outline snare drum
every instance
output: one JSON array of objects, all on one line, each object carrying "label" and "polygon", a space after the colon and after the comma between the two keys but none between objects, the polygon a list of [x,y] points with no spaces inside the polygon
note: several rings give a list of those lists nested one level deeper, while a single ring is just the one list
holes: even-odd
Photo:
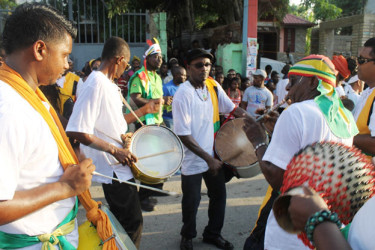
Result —
[{"label": "snare drum", "polygon": [[256,155],[252,143],[248,139],[243,129],[245,118],[239,118],[229,121],[223,125],[217,133],[215,140],[214,146],[216,154],[220,159],[222,161],[232,169],[237,177],[242,178],[249,178],[254,176],[260,173],[260,167],[258,163]]},{"label": "snare drum", "polygon": [[147,184],[153,184],[162,183],[169,179],[174,173],[178,171],[182,163],[184,154],[182,142],[180,140],[170,129],[163,126],[153,125],[148,125],[140,128],[133,134],[130,145],[130,151],[137,156],[138,160],[131,168],[135,178]]}]

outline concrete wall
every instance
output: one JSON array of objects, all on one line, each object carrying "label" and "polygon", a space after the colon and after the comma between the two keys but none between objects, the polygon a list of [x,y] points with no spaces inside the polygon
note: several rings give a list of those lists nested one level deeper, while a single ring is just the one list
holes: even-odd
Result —
[{"label": "concrete wall", "polygon": [[[78,71],[82,69],[87,61],[100,57],[103,47],[104,44],[86,44],[80,43],[82,44],[75,43],[73,46],[72,52],[70,56],[74,63],[74,70]],[[147,48],[147,44],[133,44],[135,45],[130,45],[131,55],[132,56],[136,55],[137,56],[143,60],[143,56],[144,52]]]}]

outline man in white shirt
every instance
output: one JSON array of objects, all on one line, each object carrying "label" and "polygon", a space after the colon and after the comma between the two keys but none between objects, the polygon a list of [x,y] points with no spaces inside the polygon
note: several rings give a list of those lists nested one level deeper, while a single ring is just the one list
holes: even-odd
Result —
[{"label": "man in white shirt", "polygon": [[358,60],[357,58],[358,66],[358,75],[359,79],[365,82],[368,86],[368,88],[364,90],[359,101],[353,111],[353,114],[357,122],[357,124],[360,134],[354,137],[354,145],[362,150],[366,154],[373,156],[375,155],[375,109],[373,108],[375,95],[375,76],[374,72],[375,68],[375,38],[371,38],[365,42],[364,47],[360,49]]},{"label": "man in white shirt", "polygon": [[357,74],[349,79],[344,88],[345,93],[349,100],[350,99],[354,104],[354,108],[355,106],[359,100],[364,87],[364,82],[360,80],[359,79]]},{"label": "man in white shirt", "polygon": [[267,75],[265,71],[258,68],[253,74],[253,86],[248,87],[244,92],[242,101],[240,106],[248,112],[252,117],[256,117],[266,110],[272,107],[273,103],[273,94],[265,86],[265,79]]},{"label": "man in white shirt", "polygon": [[[310,55],[294,65],[289,72],[289,81],[287,98],[291,100],[292,105],[281,114],[276,123],[270,144],[266,144],[266,136],[263,128],[252,120],[247,120],[245,127],[246,132],[249,139],[253,145],[261,167],[262,172],[274,191],[278,191],[282,185],[284,173],[288,164],[295,154],[306,146],[313,143],[321,141],[335,141],[351,146],[353,137],[358,131],[355,125],[354,119],[350,112],[344,108],[337,94],[334,90],[336,81],[334,65],[327,57],[319,55]],[[286,232],[277,224],[273,212],[271,212],[268,218],[265,234],[264,245],[264,249],[275,250],[283,249],[292,250],[308,249],[297,236]],[[245,246],[245,249],[250,249],[251,246]]]},{"label": "man in white shirt", "polygon": [[224,221],[226,201],[226,190],[224,173],[222,167],[222,162],[214,158],[213,146],[214,144],[214,134],[219,128],[219,111],[222,113],[230,113],[237,117],[249,117],[244,110],[235,106],[218,83],[211,78],[208,78],[213,56],[202,49],[194,49],[188,52],[187,59],[189,76],[189,80],[182,83],[175,94],[172,104],[172,109],[174,125],[174,130],[181,140],[184,145],[185,155],[181,169],[182,174],[181,176],[183,197],[182,200],[182,215],[183,225],[180,233],[182,237],[180,249],[193,249],[192,240],[197,235],[196,226],[196,215],[199,205],[201,197],[201,185],[203,177],[208,190],[209,202],[209,207],[208,211],[209,219],[208,224],[205,228],[203,235],[203,241],[207,243],[212,244],[222,249],[233,249],[233,245],[221,236],[221,231]]},{"label": "man in white shirt", "polygon": [[72,44],[76,34],[76,30],[71,22],[52,8],[44,5],[34,4],[20,4],[6,21],[2,36],[2,43],[7,55],[4,63],[0,69],[0,249],[11,249],[18,248],[30,250],[45,248],[75,249],[78,244],[78,229],[75,217],[77,211],[76,196],[87,190],[91,184],[91,173],[96,169],[89,158],[77,165],[69,147],[63,140],[66,136],[56,113],[50,105],[38,87],[42,85],[52,85],[68,67],[68,57],[72,49]]},{"label": "man in white shirt", "polygon": [[[114,83],[114,79],[118,79],[129,66],[130,52],[128,44],[121,38],[117,37],[111,37],[105,42],[102,53],[102,62],[98,70],[91,73],[85,82],[85,87],[80,94],[80,96],[75,105],[66,130],[69,136],[81,142],[80,150],[87,156],[90,156],[93,160],[97,167],[97,171],[104,175],[134,182],[134,179],[129,165],[136,160],[136,157],[120,143],[122,139],[121,135],[126,133],[127,129],[127,122],[130,123],[137,119],[131,114],[123,115],[122,108],[122,99],[121,91],[118,86]],[[136,246],[139,247],[143,224],[143,219],[136,187],[125,183],[113,182],[106,178],[94,176],[93,180],[102,183],[105,196],[112,212],[129,235]],[[158,110],[152,108],[154,101],[137,110],[136,113],[139,116]]]}]

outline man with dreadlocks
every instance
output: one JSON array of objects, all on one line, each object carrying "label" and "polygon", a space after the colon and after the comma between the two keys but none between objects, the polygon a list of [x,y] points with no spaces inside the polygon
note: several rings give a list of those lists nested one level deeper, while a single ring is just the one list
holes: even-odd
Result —
[{"label": "man with dreadlocks", "polygon": [[[292,105],[281,114],[276,123],[270,144],[267,146],[265,130],[257,123],[251,119],[247,119],[246,124],[244,128],[250,141],[252,142],[261,167],[262,172],[274,191],[278,192],[283,182],[283,175],[290,161],[297,152],[310,144],[321,141],[330,141],[339,142],[351,147],[354,137],[358,132],[353,116],[349,111],[345,109],[338,95],[334,89],[336,82],[336,70],[329,58],[321,55],[311,55],[304,58],[293,66],[289,72],[289,83],[286,87],[289,92],[286,98],[291,100]],[[271,211],[266,226],[264,244],[264,248],[269,250],[276,249],[304,249],[308,248],[297,237],[297,235],[287,233],[280,228],[275,219],[273,212]],[[245,245],[245,249],[252,249],[251,246]]]},{"label": "man with dreadlocks", "polygon": [[[135,72],[129,80],[129,90],[130,102],[135,110],[142,107],[149,102],[156,99],[164,98],[166,104],[170,106],[173,98],[169,96],[163,97],[163,91],[162,80],[156,71],[161,67],[162,59],[161,49],[157,39],[154,38],[155,43],[153,44],[150,40],[146,40],[150,47],[145,51],[144,58],[144,64],[142,68]],[[159,195],[154,192],[146,189],[140,188],[139,195],[142,210],[147,211],[153,211],[158,200],[150,198],[151,195]],[[163,123],[162,110],[159,112],[152,114],[148,114],[140,118],[146,125],[155,124],[159,125]],[[151,186],[162,189],[163,184],[149,184],[141,183],[145,185]],[[140,122],[135,125],[137,129],[141,127]]]}]

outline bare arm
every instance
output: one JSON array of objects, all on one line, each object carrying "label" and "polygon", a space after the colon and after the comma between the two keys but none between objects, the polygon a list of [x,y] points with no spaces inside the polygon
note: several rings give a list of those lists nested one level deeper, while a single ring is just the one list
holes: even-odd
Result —
[{"label": "bare arm", "polygon": [[152,100],[150,99],[148,99],[142,98],[141,93],[134,93],[130,94],[130,96],[132,100],[135,104],[136,106],[141,107],[143,106],[150,101]]},{"label": "bare arm", "polygon": [[[255,152],[262,172],[264,175],[268,183],[272,186],[273,190],[278,191],[281,186],[283,181],[283,177],[285,170],[282,169],[275,165],[270,162],[262,160],[267,148],[267,145],[263,145],[258,148]],[[253,145],[254,148],[259,145],[266,142],[266,135],[264,129],[252,118],[248,118],[245,122],[244,130],[248,138]]]},{"label": "bare arm", "polygon": [[85,159],[78,165],[68,167],[58,182],[51,183],[36,187],[28,190],[16,191],[12,200],[0,201],[0,225],[6,224],[21,218],[46,206],[57,201],[69,198],[80,194],[89,188],[91,184],[92,173],[95,169],[91,159]]},{"label": "bare arm", "polygon": [[[304,195],[296,195],[292,196],[288,210],[290,217],[294,227],[299,230],[303,231],[307,221],[310,216],[319,211],[328,209],[327,205],[323,199],[316,193],[311,189],[304,187]],[[336,224],[331,222],[324,222],[317,225],[314,231],[313,238],[316,249],[321,250],[341,249],[344,250],[352,249],[348,243],[344,238]]]},{"label": "bare arm", "polygon": [[190,135],[186,135],[188,136],[179,136],[179,137],[184,145],[195,154],[207,162],[208,166],[210,170],[215,175],[217,172],[222,166],[222,162],[216,159],[209,154],[201,148],[194,138]]},{"label": "bare arm", "polygon": [[131,165],[132,162],[136,162],[138,160],[137,159],[129,150],[122,148],[117,147],[95,136],[95,135],[77,132],[67,132],[68,136],[77,140],[85,145],[101,151],[103,151],[110,154],[115,157],[118,161],[124,165]]},{"label": "bare arm", "polygon": [[364,152],[373,155],[375,155],[375,137],[371,137],[371,135],[367,134],[361,134],[363,135],[358,135],[354,136],[353,143],[353,144]]},{"label": "bare arm", "polygon": [[244,101],[243,100],[240,104],[240,107],[245,110],[246,110],[247,106],[248,103]]},{"label": "bare arm", "polygon": [[[139,117],[141,117],[147,114],[152,113],[157,113],[160,111],[161,99],[150,99],[145,105],[138,109],[133,112]],[[135,122],[137,119],[131,112],[127,114],[124,114],[124,117],[128,125],[129,124]]]}]

